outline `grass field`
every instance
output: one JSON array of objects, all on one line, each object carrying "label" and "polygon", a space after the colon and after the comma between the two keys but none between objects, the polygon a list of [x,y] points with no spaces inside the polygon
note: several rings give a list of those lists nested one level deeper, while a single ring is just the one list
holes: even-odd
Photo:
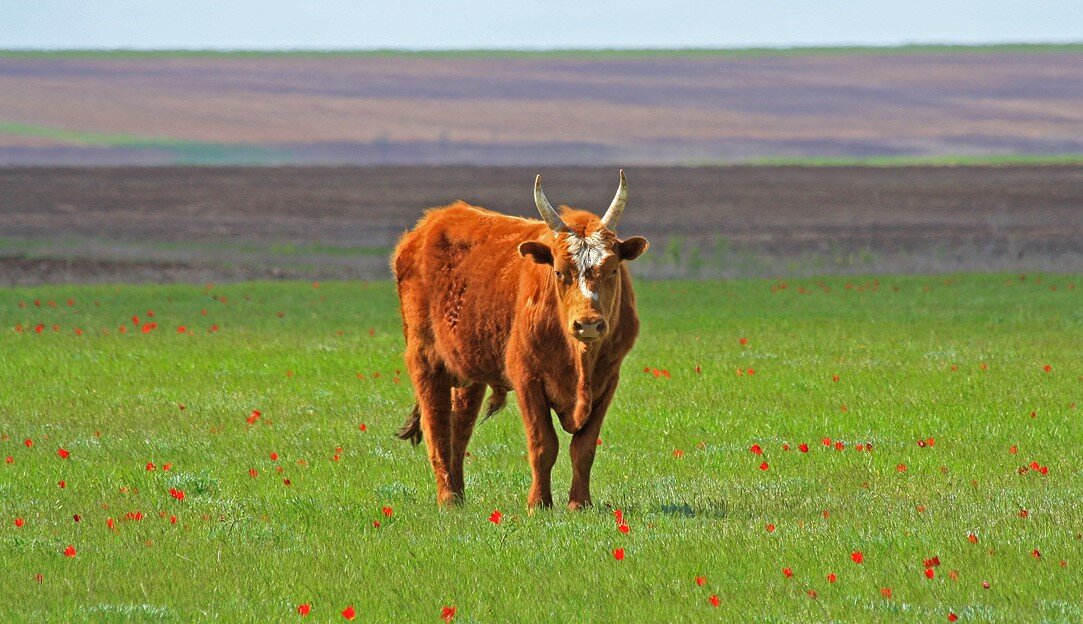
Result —
[{"label": "grass field", "polygon": [[[387,283],[245,283],[227,286],[51,287],[0,290],[0,566],[0,621],[339,621],[349,605],[364,622],[439,621],[447,613],[455,622],[908,621],[1079,622],[1083,617],[1083,423],[1083,275],[962,275],[779,282],[639,282],[637,288],[644,327],[603,432],[594,478],[595,510],[524,512],[529,475],[518,412],[513,406],[477,428],[467,469],[467,505],[438,512],[425,452],[392,438],[412,404],[410,386],[400,371],[402,342],[393,288]],[[553,480],[556,491],[566,492],[570,469],[564,450]],[[628,532],[618,531],[616,508],[622,509]]]}]

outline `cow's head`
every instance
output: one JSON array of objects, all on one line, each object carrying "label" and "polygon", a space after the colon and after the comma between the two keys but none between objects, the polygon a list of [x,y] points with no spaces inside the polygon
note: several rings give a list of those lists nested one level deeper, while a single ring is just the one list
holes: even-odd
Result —
[{"label": "cow's head", "polygon": [[623,262],[634,260],[648,248],[647,240],[639,236],[621,240],[614,233],[627,201],[627,188],[625,176],[621,170],[619,189],[602,219],[592,214],[567,208],[559,215],[542,192],[540,175],[536,178],[534,194],[537,208],[552,232],[540,240],[525,241],[519,245],[519,254],[532,258],[535,263],[551,266],[551,282],[556,290],[559,311],[563,326],[569,335],[584,343],[594,343],[606,337],[616,319],[620,299]]}]

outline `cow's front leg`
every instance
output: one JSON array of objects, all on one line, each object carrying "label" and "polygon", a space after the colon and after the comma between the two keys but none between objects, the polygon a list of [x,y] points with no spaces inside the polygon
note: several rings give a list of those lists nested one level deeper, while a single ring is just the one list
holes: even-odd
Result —
[{"label": "cow's front leg", "polygon": [[570,449],[572,469],[572,476],[568,507],[569,509],[576,510],[592,504],[590,492],[590,476],[602,424],[617,385],[614,379],[593,404],[590,416],[586,423],[573,434]]},{"label": "cow's front leg", "polygon": [[542,393],[536,389],[522,389],[517,388],[516,392],[526,434],[528,455],[532,471],[532,485],[527,498],[528,508],[532,509],[540,505],[547,507],[552,507],[551,472],[558,456],[559,443],[548,403]]}]

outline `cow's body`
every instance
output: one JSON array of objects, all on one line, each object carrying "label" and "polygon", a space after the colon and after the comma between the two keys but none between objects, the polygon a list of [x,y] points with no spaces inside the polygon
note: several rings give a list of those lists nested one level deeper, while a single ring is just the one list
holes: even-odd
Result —
[{"label": "cow's body", "polygon": [[[572,435],[573,479],[569,505],[574,508],[590,503],[589,477],[601,424],[618,383],[620,363],[633,346],[639,327],[630,277],[619,258],[604,265],[613,287],[603,291],[601,281],[588,279],[595,269],[584,270],[581,283],[557,288],[562,259],[546,264],[520,249],[526,241],[541,241],[542,248],[565,249],[565,240],[574,246],[578,240],[605,240],[617,255],[621,242],[589,213],[564,209],[565,230],[557,234],[544,222],[506,216],[460,202],[428,213],[402,238],[393,255],[392,264],[400,299],[406,342],[406,360],[418,403],[401,436],[418,442],[423,435],[427,442],[441,504],[456,502],[463,497],[463,459],[487,386],[491,387],[490,413],[502,407],[507,391],[515,391],[524,422],[534,481],[527,504],[551,505],[550,473],[559,448],[550,410],[558,415],[562,427]],[[582,291],[601,322],[602,338],[585,342],[570,335],[561,312],[574,287]],[[647,247],[644,240],[635,256]],[[577,310],[578,318],[590,313]]]}]

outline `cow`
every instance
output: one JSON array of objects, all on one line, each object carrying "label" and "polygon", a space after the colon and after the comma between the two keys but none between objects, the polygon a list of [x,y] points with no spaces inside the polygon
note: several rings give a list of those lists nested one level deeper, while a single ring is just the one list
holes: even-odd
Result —
[{"label": "cow", "polygon": [[412,230],[405,233],[392,254],[391,265],[397,286],[406,345],[404,357],[417,402],[398,436],[416,445],[425,439],[436,483],[438,505],[459,505],[464,499],[464,457],[488,387],[492,390],[485,419],[504,407],[508,391],[514,391],[525,428],[532,483],[527,499],[528,508],[552,506],[551,474],[560,446],[551,413],[555,412],[563,429],[571,435],[572,476],[568,507],[575,510],[591,505],[590,475],[604,418],[617,388],[621,363],[637,339],[639,324],[631,279],[626,264],[648,250],[648,240],[638,236],[620,240],[615,233],[627,202],[627,182],[622,169],[618,190],[603,217],[564,206],[559,214],[543,193],[540,174],[535,180],[534,199],[542,221],[505,215],[461,202],[427,211]]}]

